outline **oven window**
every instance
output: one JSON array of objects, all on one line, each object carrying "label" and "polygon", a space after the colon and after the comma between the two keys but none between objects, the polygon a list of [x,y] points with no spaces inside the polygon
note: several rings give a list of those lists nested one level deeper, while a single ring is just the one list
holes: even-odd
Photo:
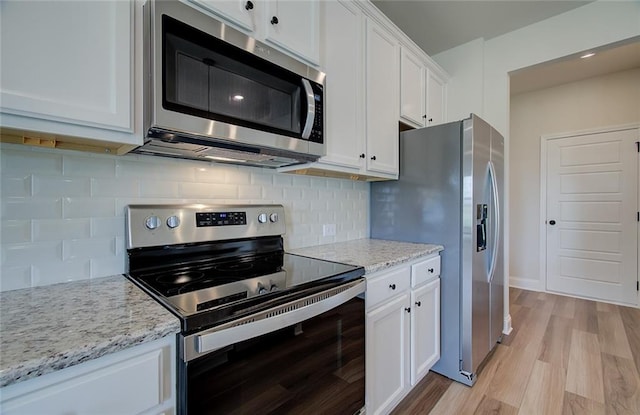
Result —
[{"label": "oven window", "polygon": [[242,126],[297,137],[302,133],[301,114],[305,105],[300,77],[286,70],[227,43],[193,28],[167,16],[163,16],[163,107],[171,110]]},{"label": "oven window", "polygon": [[364,405],[365,387],[364,334],[364,299],[354,298],[341,306],[297,325],[225,348],[188,363],[186,369],[186,394],[187,414],[280,414],[321,413],[351,415],[358,412]]}]

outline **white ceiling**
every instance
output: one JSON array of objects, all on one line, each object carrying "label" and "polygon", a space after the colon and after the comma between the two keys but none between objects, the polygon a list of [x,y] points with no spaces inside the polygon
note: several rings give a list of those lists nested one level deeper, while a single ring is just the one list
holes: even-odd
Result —
[{"label": "white ceiling", "polygon": [[[479,38],[489,39],[585,5],[591,1],[565,0],[508,0],[496,1],[472,0],[372,0],[375,5],[407,35],[430,56]],[[581,60],[579,55],[571,56],[520,70],[511,74],[511,93],[515,94],[549,87],[614,72],[640,67],[640,37],[622,43],[601,48],[594,57]]]},{"label": "white ceiling", "polygon": [[430,56],[478,38],[489,39],[546,19],[584,5],[591,1],[539,0],[535,1],[525,0],[493,1],[475,0],[469,1],[447,0],[443,1],[433,0],[372,0],[375,5],[407,35]]}]

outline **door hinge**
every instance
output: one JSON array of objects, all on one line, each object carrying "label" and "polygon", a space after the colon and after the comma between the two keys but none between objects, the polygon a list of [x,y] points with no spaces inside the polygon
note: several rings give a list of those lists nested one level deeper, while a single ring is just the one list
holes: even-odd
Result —
[{"label": "door hinge", "polygon": [[640,222],[640,212],[637,212],[637,221]]},{"label": "door hinge", "polygon": [[640,281],[637,281],[637,291],[640,291]]},{"label": "door hinge", "polygon": [[637,141],[636,144],[637,148],[637,152],[640,153],[640,141]]}]

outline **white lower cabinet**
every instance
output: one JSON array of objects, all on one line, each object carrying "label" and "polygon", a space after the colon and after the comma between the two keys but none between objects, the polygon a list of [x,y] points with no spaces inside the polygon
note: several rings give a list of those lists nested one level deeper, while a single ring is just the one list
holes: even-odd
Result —
[{"label": "white lower cabinet", "polygon": [[0,389],[0,412],[5,415],[44,414],[56,415],[101,413],[108,414],[175,414],[175,336],[168,336],[162,339],[136,346],[55,372],[31,379]]},{"label": "white lower cabinet", "polygon": [[366,413],[376,415],[390,413],[395,407],[427,373],[440,357],[440,282],[439,277],[440,259],[439,254],[428,258],[405,264],[367,276],[366,311]]}]

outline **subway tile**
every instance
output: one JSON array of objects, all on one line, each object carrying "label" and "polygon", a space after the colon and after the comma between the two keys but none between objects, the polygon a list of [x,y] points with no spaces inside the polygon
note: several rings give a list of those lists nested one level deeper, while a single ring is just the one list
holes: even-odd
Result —
[{"label": "subway tile", "polygon": [[73,154],[63,155],[63,175],[66,176],[93,177],[115,177],[116,169],[116,162],[114,158],[108,157],[97,157],[93,155],[80,154],[80,155]]},{"label": "subway tile", "polygon": [[115,202],[113,198],[79,197],[68,197],[63,200],[63,213],[64,218],[81,218],[104,217],[108,217],[115,216]]},{"label": "subway tile", "polygon": [[127,273],[126,264],[126,259],[124,254],[121,255],[102,258],[97,258],[91,259],[91,278],[98,278]]},{"label": "subway tile", "polygon": [[154,181],[146,180],[139,183],[139,196],[142,198],[179,198],[179,182],[175,181]]},{"label": "subway tile", "polygon": [[262,187],[257,185],[239,185],[238,188],[238,198],[242,200],[249,199],[260,199],[262,196]]},{"label": "subway tile", "polygon": [[167,158],[144,156],[128,155],[116,160],[116,177],[144,180],[142,179],[163,179],[189,181],[193,181],[195,177],[195,171],[198,165],[196,162],[190,162],[182,160],[175,160]]},{"label": "subway tile", "polygon": [[283,198],[287,200],[291,200],[302,199],[303,195],[303,189],[295,187],[289,187],[291,188],[287,188],[283,189]]},{"label": "subway tile", "polygon": [[32,221],[27,219],[23,220],[6,220],[2,221],[0,239],[1,244],[23,243],[31,242],[31,237]]},{"label": "subway tile", "polygon": [[274,186],[279,187],[283,187],[292,186],[293,184],[293,176],[288,174],[277,174],[273,176],[273,182]]},{"label": "subway tile", "polygon": [[125,216],[114,216],[116,217],[94,218],[90,219],[90,236],[99,238],[110,237],[124,237],[125,233]]},{"label": "subway tile", "polygon": [[47,219],[62,218],[62,199],[58,198],[26,198],[2,197],[2,220],[8,220],[31,219]]},{"label": "subway tile", "polygon": [[192,180],[196,182],[213,183],[225,183],[228,171],[234,167],[221,164],[209,163],[199,163],[201,164],[194,169],[194,180]]},{"label": "subway tile", "polygon": [[237,186],[231,185],[199,183],[181,183],[179,186],[179,192],[181,197],[188,198],[237,198]]},{"label": "subway tile", "polygon": [[271,187],[263,186],[263,197],[266,203],[280,203],[283,199],[283,189],[276,187]]},{"label": "subway tile", "polygon": [[303,175],[292,175],[292,180],[293,186],[300,187],[307,187],[307,188],[312,186],[311,182],[311,178]]},{"label": "subway tile", "polygon": [[266,173],[252,172],[251,175],[251,183],[253,184],[267,186],[272,186],[273,184],[273,179],[274,175],[271,173]]},{"label": "subway tile", "polygon": [[33,268],[33,286],[40,286],[73,281],[89,279],[91,275],[91,260],[78,260],[76,261],[66,261],[52,262],[48,264],[36,264]]},{"label": "subway tile", "polygon": [[3,267],[15,267],[33,265],[46,265],[47,263],[60,261],[62,258],[62,242],[58,241],[53,241],[49,242],[26,243],[18,244],[2,244],[2,259]]},{"label": "subway tile", "polygon": [[33,175],[33,195],[37,197],[83,196],[87,197],[91,196],[91,186],[89,178],[67,178],[52,176]]},{"label": "subway tile", "polygon": [[22,174],[17,177],[7,177],[7,174],[3,173],[1,185],[2,198],[9,197],[27,197],[32,196],[32,176]]},{"label": "subway tile", "polygon": [[31,149],[26,149],[12,150],[3,148],[0,154],[1,161],[0,165],[3,173],[8,172],[44,173],[54,175],[62,175],[62,154],[58,152],[41,152],[28,151]]},{"label": "subway tile", "polygon": [[115,238],[90,238],[85,239],[63,240],[63,260],[65,261],[81,259],[86,259],[116,256]]},{"label": "subway tile", "polygon": [[6,291],[26,288],[30,288],[32,284],[32,268],[29,264],[25,266],[13,267],[3,267],[0,276],[0,291]]},{"label": "subway tile", "polygon": [[230,184],[241,185],[246,185],[251,184],[251,173],[246,169],[238,167],[229,167],[225,173],[224,179],[224,183]]},{"label": "subway tile", "polygon": [[108,178],[93,178],[91,181],[91,196],[102,197],[112,197],[139,196],[139,184],[138,180],[132,179],[126,179],[118,178],[120,179]]},{"label": "subway tile", "polygon": [[89,238],[91,233],[90,220],[91,219],[86,218],[82,219],[64,219],[42,220],[33,220],[33,238],[35,242],[46,241],[58,241],[68,239]]}]

